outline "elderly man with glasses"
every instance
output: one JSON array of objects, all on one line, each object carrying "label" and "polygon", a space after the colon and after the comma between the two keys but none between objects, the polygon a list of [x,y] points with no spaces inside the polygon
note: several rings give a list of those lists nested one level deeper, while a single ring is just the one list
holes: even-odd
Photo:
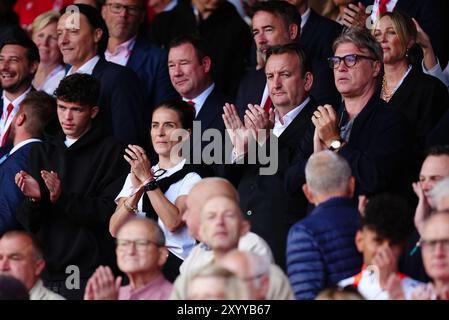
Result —
[{"label": "elderly man with glasses", "polygon": [[126,223],[119,229],[116,240],[117,246],[116,250],[117,258],[117,263],[121,271],[125,273],[129,280],[129,285],[121,287],[122,277],[115,278],[111,270],[108,266],[100,266],[88,281],[85,292],[85,300],[167,300],[172,290],[172,284],[164,278],[161,270],[166,261],[168,256],[168,252],[165,246],[165,238],[163,233],[159,226],[152,220],[145,218],[133,218]]},{"label": "elderly man with glasses", "polygon": [[[409,133],[405,121],[394,107],[389,107],[381,100],[377,94],[383,54],[380,46],[372,36],[367,31],[359,29],[348,29],[333,42],[334,56],[328,59],[329,65],[334,70],[335,85],[342,96],[343,100],[338,112],[330,105],[319,106],[312,116],[312,121],[315,127],[313,142],[315,153],[327,149],[337,152],[348,161],[356,181],[355,195],[367,195],[387,191],[400,193],[407,189],[405,175],[403,169],[409,147]],[[304,175],[304,169],[307,158],[300,149],[295,163],[291,166],[287,175],[287,188],[289,192],[296,193],[305,180]]]}]

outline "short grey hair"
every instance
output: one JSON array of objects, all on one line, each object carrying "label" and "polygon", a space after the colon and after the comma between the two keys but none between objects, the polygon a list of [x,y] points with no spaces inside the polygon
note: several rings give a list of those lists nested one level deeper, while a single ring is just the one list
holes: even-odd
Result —
[{"label": "short grey hair", "polygon": [[348,182],[351,176],[351,170],[348,163],[344,158],[333,152],[328,150],[322,151],[312,155],[307,162],[305,172],[307,185],[310,191],[315,195],[328,195],[326,194],[345,192],[348,187]]},{"label": "short grey hair", "polygon": [[383,52],[381,47],[374,37],[367,29],[363,28],[349,28],[344,30],[340,36],[336,38],[332,47],[334,54],[339,45],[346,43],[351,43],[361,50],[366,49],[369,51],[371,57],[383,63]]},{"label": "short grey hair", "polygon": [[165,246],[166,241],[165,236],[161,228],[155,220],[144,217],[142,217],[137,216],[129,219],[118,229],[117,234],[118,235],[122,229],[126,226],[130,224],[137,223],[141,223],[145,225],[153,234],[154,239],[152,239],[157,245],[161,247]]},{"label": "short grey hair", "polygon": [[[438,204],[441,200],[445,198],[449,198],[449,177],[446,177],[437,183],[431,191],[430,189],[430,195],[434,201],[435,204]],[[439,210],[444,209],[449,209],[449,208],[438,208]]]}]

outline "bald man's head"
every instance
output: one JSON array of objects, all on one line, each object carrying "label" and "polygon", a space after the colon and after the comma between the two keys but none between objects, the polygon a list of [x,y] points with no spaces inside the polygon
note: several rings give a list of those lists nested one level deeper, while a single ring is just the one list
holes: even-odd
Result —
[{"label": "bald man's head", "polygon": [[186,202],[186,209],[183,216],[183,220],[187,224],[190,235],[199,240],[199,236],[200,214],[203,207],[206,202],[213,197],[220,196],[227,197],[239,202],[239,196],[237,191],[231,183],[227,180],[222,178],[213,177],[203,179],[194,186],[189,193]]}]

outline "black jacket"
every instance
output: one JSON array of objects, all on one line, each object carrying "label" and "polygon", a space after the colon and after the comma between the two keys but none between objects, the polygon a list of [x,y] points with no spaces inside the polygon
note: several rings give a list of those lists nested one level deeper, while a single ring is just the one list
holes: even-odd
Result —
[{"label": "black jacket", "polygon": [[[113,239],[109,232],[109,220],[116,207],[114,200],[125,180],[129,168],[123,157],[124,149],[116,140],[103,134],[99,126],[94,123],[90,130],[71,146],[67,148],[64,143],[65,137],[61,130],[41,144],[36,145],[30,151],[28,171],[40,184],[42,199],[37,203],[27,200],[18,208],[17,219],[27,230],[36,234],[41,241],[44,249],[46,261],[46,269],[43,278],[48,281],[62,280],[66,278],[65,270],[68,265],[75,265],[79,267],[81,279],[89,277],[100,264],[116,266]],[[49,200],[49,193],[40,175],[41,170],[53,171],[57,172],[61,181],[61,187],[62,193],[54,205]]]},{"label": "black jacket", "polygon": [[275,262],[285,270],[285,254],[288,231],[292,225],[306,214],[307,202],[303,194],[288,195],[283,188],[286,177],[286,171],[291,164],[296,148],[309,126],[313,112],[316,108],[316,104],[312,99],[278,138],[271,134],[270,139],[278,139],[278,146],[277,155],[271,150],[271,156],[277,156],[278,168],[275,174],[267,175],[262,175],[260,169],[264,166],[259,163],[255,164],[234,164],[226,167],[227,173],[227,178],[237,184],[240,197],[240,204],[245,216],[251,223],[251,231],[259,235],[269,244],[274,256]]}]

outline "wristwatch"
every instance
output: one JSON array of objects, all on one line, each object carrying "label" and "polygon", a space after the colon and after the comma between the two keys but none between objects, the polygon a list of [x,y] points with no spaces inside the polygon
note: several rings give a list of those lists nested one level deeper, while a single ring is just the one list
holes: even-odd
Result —
[{"label": "wristwatch", "polygon": [[333,140],[330,145],[328,149],[331,151],[335,151],[340,149],[342,146],[344,142],[344,140],[340,138],[339,139]]},{"label": "wristwatch", "polygon": [[154,179],[149,182],[144,186],[144,190],[145,192],[150,191],[152,191],[158,188],[158,184],[156,180]]}]

